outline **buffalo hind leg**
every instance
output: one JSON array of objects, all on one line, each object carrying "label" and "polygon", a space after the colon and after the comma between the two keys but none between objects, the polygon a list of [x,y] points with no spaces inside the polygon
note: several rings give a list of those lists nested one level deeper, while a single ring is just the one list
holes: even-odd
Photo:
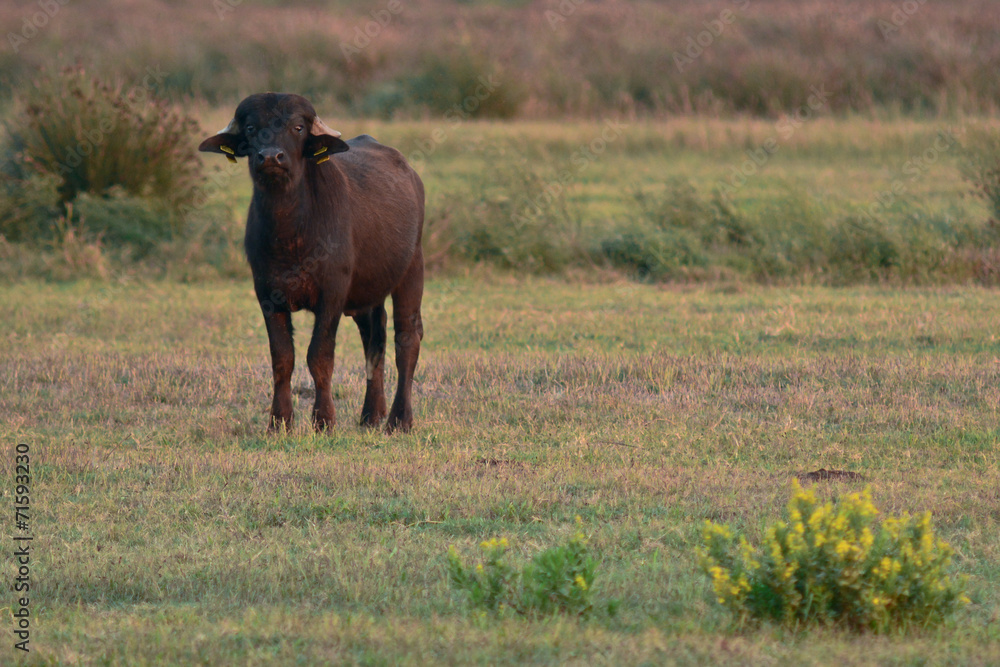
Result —
[{"label": "buffalo hind leg", "polygon": [[384,305],[380,304],[369,310],[356,314],[354,318],[360,333],[365,353],[367,385],[361,415],[361,426],[377,426],[386,415],[387,409],[384,388],[384,362],[386,346],[386,329],[387,317]]},{"label": "buffalo hind leg", "polygon": [[336,335],[341,311],[334,309],[322,308],[316,310],[314,329],[307,355],[307,363],[315,384],[315,402],[312,416],[315,429],[319,431],[332,427],[335,423],[335,411],[332,395],[332,377],[334,365]]},{"label": "buffalo hind leg", "polygon": [[411,264],[396,290],[392,293],[396,364],[398,372],[398,385],[386,426],[388,433],[396,430],[407,431],[412,427],[413,417],[411,398],[413,377],[418,358],[423,331],[420,311],[423,289],[424,269],[422,253],[419,246]]},{"label": "buffalo hind leg", "polygon": [[265,326],[268,334],[273,373],[274,389],[270,420],[268,430],[272,432],[291,427],[293,414],[291,390],[291,379],[294,366],[294,349],[291,313],[287,311],[274,311],[267,313],[265,309]]}]

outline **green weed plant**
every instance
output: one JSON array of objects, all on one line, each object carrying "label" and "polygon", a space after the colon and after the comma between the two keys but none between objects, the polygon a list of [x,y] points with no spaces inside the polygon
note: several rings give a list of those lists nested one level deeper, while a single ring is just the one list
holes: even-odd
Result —
[{"label": "green weed plant", "polygon": [[453,544],[448,550],[448,569],[452,585],[466,594],[471,607],[501,614],[511,612],[526,616],[540,616],[560,613],[585,617],[593,610],[593,587],[597,563],[588,550],[586,537],[582,531],[578,517],[576,533],[564,544],[555,546],[536,554],[522,569],[515,568],[508,560],[510,545],[506,538],[493,538],[479,544],[484,558],[473,567],[466,566]]},{"label": "green weed plant", "polygon": [[715,599],[742,620],[770,620],[795,628],[812,625],[832,625],[859,631],[885,632],[889,630],[936,625],[969,600],[964,594],[964,579],[951,575],[952,547],[935,536],[929,511],[919,516],[888,517],[879,528],[874,522],[878,512],[872,503],[869,490],[851,494],[839,502],[819,504],[814,490],[803,490],[796,479],[787,509],[788,518],[769,527],[762,546],[755,548],[742,537],[736,538],[728,526],[706,521],[703,547],[697,548],[701,568],[711,579]]}]

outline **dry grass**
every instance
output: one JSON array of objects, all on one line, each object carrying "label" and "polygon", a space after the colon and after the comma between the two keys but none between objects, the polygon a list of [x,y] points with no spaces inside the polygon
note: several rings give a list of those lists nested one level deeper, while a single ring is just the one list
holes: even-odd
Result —
[{"label": "dry grass", "polygon": [[[0,356],[0,413],[5,467],[12,461],[13,442],[31,443],[35,465],[36,657],[85,664],[195,664],[345,661],[367,663],[569,662],[630,663],[673,661],[679,664],[795,662],[991,664],[1000,657],[996,580],[1000,573],[1000,474],[996,446],[1000,377],[994,361],[999,309],[995,292],[971,288],[921,291],[729,288],[665,289],[618,282],[577,284],[481,275],[432,281],[425,300],[427,335],[415,390],[418,428],[411,435],[391,437],[355,427],[362,394],[361,351],[350,322],[344,322],[336,374],[339,426],[329,435],[313,435],[303,422],[312,398],[301,339],[295,385],[300,422],[286,437],[265,437],[269,381],[263,328],[248,284],[19,284],[0,293],[7,346]],[[932,510],[941,535],[956,547],[958,568],[970,577],[972,605],[942,631],[874,640],[821,632],[799,637],[768,628],[735,630],[712,602],[692,556],[703,519],[724,520],[754,537],[782,510],[791,476],[821,467],[858,471],[871,483],[876,506],[888,513]],[[599,558],[598,599],[620,599],[620,613],[591,620],[498,621],[470,618],[445,580],[445,551],[451,542],[469,554],[482,538],[503,534],[525,555],[564,539],[580,514]],[[826,483],[824,497],[862,486],[858,483]]]},{"label": "dry grass", "polygon": [[[97,8],[84,3],[66,3],[27,42],[0,54],[0,80],[10,90],[26,84],[58,54],[64,65],[79,57],[86,66],[131,78],[151,65],[167,73],[163,86],[178,97],[189,95],[221,104],[261,90],[289,90],[336,101],[339,109],[366,116],[438,115],[462,99],[449,99],[457,91],[467,91],[476,71],[498,74],[504,85],[482,106],[486,115],[530,117],[665,115],[680,113],[773,115],[802,108],[814,87],[830,93],[823,111],[888,111],[914,114],[993,113],[1000,104],[1000,91],[995,74],[1000,57],[996,8],[990,0],[917,3],[905,14],[893,0],[753,0],[591,2],[406,0],[391,17],[385,8],[393,3],[336,2],[216,2],[133,0]],[[0,23],[16,34],[39,8],[35,3],[6,3],[0,10]],[[369,27],[370,44],[354,41],[381,10],[385,27]],[[689,51],[697,57],[678,68],[676,56]],[[354,53],[344,52],[353,42],[362,46]],[[728,26],[718,22],[728,9]],[[717,37],[705,28],[715,22]]]}]

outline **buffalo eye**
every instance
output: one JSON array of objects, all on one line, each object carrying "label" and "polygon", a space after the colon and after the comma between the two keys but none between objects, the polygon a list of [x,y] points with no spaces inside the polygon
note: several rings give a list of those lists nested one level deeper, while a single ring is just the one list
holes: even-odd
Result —
[{"label": "buffalo eye", "polygon": [[252,125],[247,125],[245,130],[247,134],[251,134],[255,131],[255,127]]},{"label": "buffalo eye", "polygon": [[303,125],[297,125],[293,128],[297,134],[301,134],[304,128]]}]

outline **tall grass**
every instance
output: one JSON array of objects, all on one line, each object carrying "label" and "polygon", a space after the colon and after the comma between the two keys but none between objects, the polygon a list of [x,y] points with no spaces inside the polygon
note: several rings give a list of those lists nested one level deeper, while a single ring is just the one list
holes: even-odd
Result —
[{"label": "tall grass", "polygon": [[[470,76],[502,72],[504,87],[481,111],[492,117],[541,117],[630,115],[661,116],[684,113],[775,115],[799,110],[815,89],[825,92],[825,112],[890,110],[919,115],[996,111],[1000,106],[1000,16],[991,0],[906,4],[885,0],[757,0],[753,2],[656,0],[610,3],[537,1],[524,3],[413,0],[378,25],[371,14],[383,8],[351,0],[330,5],[249,0],[236,4],[176,0],[167,13],[153,0],[102,7],[70,2],[14,54],[0,55],[0,79],[8,90],[26,86],[56,53],[67,59],[80,58],[107,73],[128,74],[154,67],[166,73],[162,86],[175,98],[194,96],[218,105],[261,90],[284,90],[327,99],[340,113],[405,117],[442,114],[462,100]],[[7,2],[0,10],[2,25],[21,26],[29,7]],[[135,35],[157,35],[153,41]]]},{"label": "tall grass", "polygon": [[624,196],[626,211],[612,218],[585,221],[583,211],[563,193],[553,196],[558,180],[542,168],[494,163],[467,187],[446,195],[430,225],[438,232],[434,242],[445,246],[450,257],[470,262],[487,262],[520,272],[549,273],[604,267],[623,272],[637,279],[655,281],[695,281],[733,279],[767,283],[815,283],[819,284],[980,282],[990,284],[996,280],[994,248],[1000,241],[1000,228],[986,220],[923,207],[920,203],[902,203],[890,212],[874,217],[864,211],[831,209],[802,189],[791,186],[770,194],[765,203],[730,202],[719,193],[680,177],[669,179],[664,187],[653,189],[636,188]]}]

